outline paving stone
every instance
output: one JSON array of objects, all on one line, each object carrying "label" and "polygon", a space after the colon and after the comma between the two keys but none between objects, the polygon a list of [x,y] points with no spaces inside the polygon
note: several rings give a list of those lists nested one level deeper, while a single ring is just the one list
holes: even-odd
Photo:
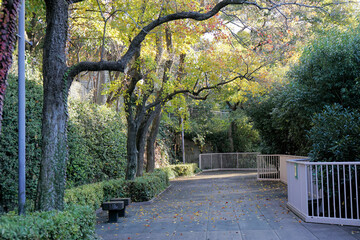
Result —
[{"label": "paving stone", "polygon": [[275,230],[276,234],[278,235],[280,239],[287,240],[289,239],[294,240],[314,240],[318,239],[313,233],[309,231],[305,228],[301,226],[296,227],[298,228],[285,228],[277,230]]},{"label": "paving stone", "polygon": [[240,231],[239,225],[238,225],[237,221],[229,220],[223,220],[225,221],[219,220],[215,220],[217,221],[210,221],[208,222],[208,226],[207,230],[210,231]]},{"label": "paving stone", "polygon": [[189,231],[182,232],[177,231],[174,236],[172,236],[171,240],[204,240],[208,239],[206,237],[206,232],[187,232]]},{"label": "paving stone", "polygon": [[239,225],[241,230],[268,230],[272,229],[270,224],[262,217],[253,217],[249,218],[245,218],[245,220],[241,219],[242,220],[238,220]]},{"label": "paving stone", "polygon": [[243,239],[240,231],[211,231],[207,233],[207,235],[206,239],[209,240],[221,240],[219,239],[228,240],[241,240]]},{"label": "paving stone", "polygon": [[339,226],[338,225],[318,224],[304,223],[304,227],[313,233],[318,239],[331,240],[339,240],[337,239],[346,240],[356,240],[356,237],[349,234],[345,231]]},{"label": "paving stone", "polygon": [[[280,239],[276,233],[272,230],[242,230],[242,236],[244,240],[280,240]],[[292,240],[292,238],[288,238],[288,240]]]},{"label": "paving stone", "polygon": [[130,239],[173,240],[181,239],[192,240],[226,240],[230,239],[255,240],[277,240],[281,239],[288,240],[306,240],[321,239],[328,240],[337,239],[341,240],[354,239],[360,240],[360,227],[355,227],[305,223],[286,208],[286,185],[279,182],[256,182],[256,174],[238,171],[230,172],[205,172],[194,177],[177,179],[171,182],[171,187],[156,199],[147,203],[133,203],[127,207],[125,218],[120,218],[118,222],[113,224],[107,223],[107,212],[98,212],[97,217],[96,233],[104,240]]},{"label": "paving stone", "polygon": [[175,231],[176,227],[176,224],[172,222],[152,222],[147,225],[148,226],[144,229],[143,233],[167,233],[171,234]]},{"label": "paving stone", "polygon": [[205,232],[207,231],[207,227],[208,223],[206,222],[181,222],[177,224],[176,232]]}]

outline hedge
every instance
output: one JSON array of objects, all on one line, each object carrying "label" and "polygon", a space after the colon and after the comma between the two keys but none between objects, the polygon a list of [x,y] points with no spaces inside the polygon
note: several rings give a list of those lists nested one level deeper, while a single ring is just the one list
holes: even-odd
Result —
[{"label": "hedge", "polygon": [[8,240],[17,239],[96,239],[95,230],[95,210],[99,208],[102,202],[117,197],[130,197],[134,202],[143,201],[148,201],[167,188],[169,184],[169,175],[174,176],[186,176],[193,175],[198,169],[196,164],[183,164],[179,165],[172,165],[165,168],[157,169],[151,173],[147,173],[142,176],[130,181],[126,181],[122,179],[110,180],[97,183],[84,185],[66,190],[64,199],[66,207],[64,211],[34,212],[29,214],[25,217],[12,214],[3,215],[0,219],[0,239]]},{"label": "hedge", "polygon": [[196,164],[181,164],[177,165],[171,165],[167,167],[156,169],[151,173],[146,173],[142,176],[130,181],[126,181],[122,179],[118,179],[100,182],[98,183],[84,185],[66,190],[65,195],[65,202],[69,204],[73,204],[88,205],[95,209],[99,208],[102,202],[117,197],[130,197],[134,202],[148,201],[167,188],[169,184],[169,179],[181,176],[190,176],[199,171]]},{"label": "hedge", "polygon": [[87,205],[95,209],[99,208],[104,198],[103,189],[103,184],[101,181],[100,183],[88,184],[66,190],[64,199],[65,203],[69,204]]},{"label": "hedge", "polygon": [[133,180],[127,182],[127,187],[128,193],[132,200],[136,202],[149,201],[158,194],[165,190],[169,184],[169,179],[166,173],[162,170],[157,170],[152,173],[146,174],[144,176],[136,178]]},{"label": "hedge", "polygon": [[87,205],[91,206],[94,210],[100,207],[101,203],[112,198],[121,197],[129,197],[136,202],[150,200],[162,191],[168,186],[169,182],[167,175],[163,170],[157,170],[152,173],[147,173],[141,177],[137,177],[135,180],[127,181],[120,179],[105,181],[93,184],[89,184],[69,189],[65,191],[65,202],[68,204],[72,204]]},{"label": "hedge", "polygon": [[30,213],[26,216],[19,216],[12,213],[5,215],[0,218],[0,239],[5,240],[15,240],[30,239],[34,240],[41,239],[97,239],[95,232],[96,217],[93,209],[87,206],[70,205],[63,211],[36,212]]},{"label": "hedge", "polygon": [[184,164],[170,165],[166,167],[162,168],[167,174],[170,180],[171,179],[183,176],[191,176],[200,171],[201,171],[198,167],[196,163],[193,163],[189,164]]}]

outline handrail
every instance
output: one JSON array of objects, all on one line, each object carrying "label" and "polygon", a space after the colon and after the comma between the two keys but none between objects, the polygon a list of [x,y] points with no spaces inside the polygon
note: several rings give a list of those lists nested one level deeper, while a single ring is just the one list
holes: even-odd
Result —
[{"label": "handrail", "polygon": [[360,226],[360,177],[358,176],[360,172],[360,162],[311,162],[300,159],[287,161],[287,167],[288,201],[287,206],[294,212],[307,222],[351,225]]},{"label": "handrail", "polygon": [[[299,164],[308,165],[360,165],[360,161],[348,162],[309,162],[308,163],[309,159],[290,159],[292,160],[287,160],[287,162],[294,162]],[[308,162],[305,162],[306,161]]]}]

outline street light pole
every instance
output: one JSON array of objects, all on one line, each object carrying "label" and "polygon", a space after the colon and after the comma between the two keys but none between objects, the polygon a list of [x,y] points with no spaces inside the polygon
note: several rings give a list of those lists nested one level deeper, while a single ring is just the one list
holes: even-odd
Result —
[{"label": "street light pole", "polygon": [[18,141],[18,150],[19,172],[19,182],[18,197],[19,205],[18,207],[19,215],[25,215],[25,152],[25,0],[21,0],[21,3],[19,15],[19,23],[18,54]]},{"label": "street light pole", "polygon": [[185,151],[184,136],[184,130],[183,117],[181,117],[181,121],[182,133],[182,156],[183,162],[185,165]]}]

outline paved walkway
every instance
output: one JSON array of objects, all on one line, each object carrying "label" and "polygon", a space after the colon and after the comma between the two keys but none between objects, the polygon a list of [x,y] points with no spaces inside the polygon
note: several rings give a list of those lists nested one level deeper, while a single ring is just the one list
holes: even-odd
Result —
[{"label": "paved walkway", "polygon": [[171,182],[171,187],[151,203],[147,204],[132,204],[127,209],[126,217],[121,219],[116,223],[106,223],[107,213],[98,214],[98,223],[96,231],[99,236],[104,239],[119,239],[132,240],[137,239],[142,240],[147,239],[156,240],[160,239],[209,240],[217,239],[222,240],[238,239],[253,240],[283,239],[288,240],[311,240],[316,239],[337,240],[360,239],[360,227],[355,227],[319,224],[304,223],[286,208],[286,185],[278,182],[257,182],[255,173],[237,172],[206,172],[194,177],[178,179]]}]

